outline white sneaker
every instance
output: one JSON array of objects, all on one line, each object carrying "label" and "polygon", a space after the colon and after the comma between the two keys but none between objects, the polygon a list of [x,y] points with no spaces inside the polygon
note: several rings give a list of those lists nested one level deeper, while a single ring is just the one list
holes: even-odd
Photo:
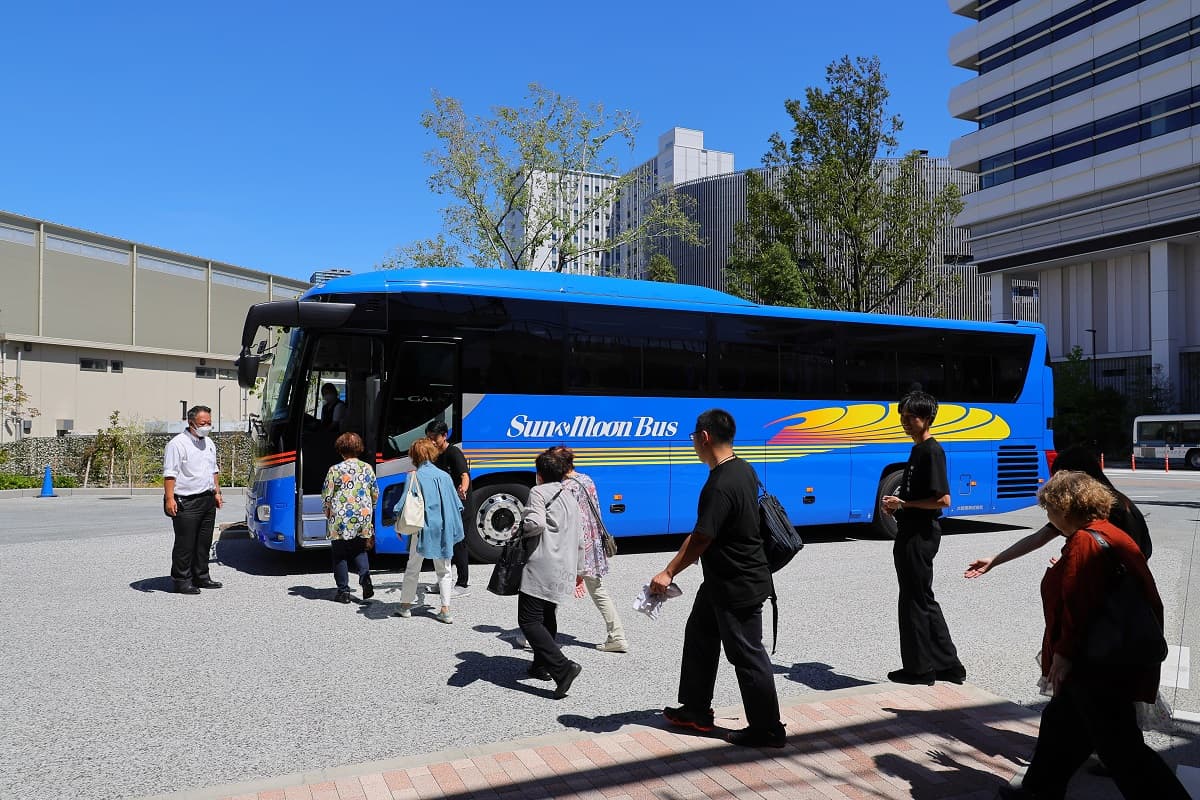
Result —
[{"label": "white sneaker", "polygon": [[607,639],[604,643],[595,645],[596,649],[605,652],[625,653],[629,651],[625,639]]},{"label": "white sneaker", "polygon": [[452,587],[451,594],[452,599],[465,597],[471,594],[469,587],[464,587],[456,585]]}]

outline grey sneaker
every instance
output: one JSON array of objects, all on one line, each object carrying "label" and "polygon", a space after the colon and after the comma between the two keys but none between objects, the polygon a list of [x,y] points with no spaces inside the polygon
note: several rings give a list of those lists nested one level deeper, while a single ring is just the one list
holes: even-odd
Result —
[{"label": "grey sneaker", "polygon": [[623,639],[607,639],[604,643],[595,645],[596,649],[605,652],[624,653],[628,652],[627,642]]},{"label": "grey sneaker", "polygon": [[469,587],[455,585],[452,587],[451,594],[452,599],[465,597],[471,594]]},{"label": "grey sneaker", "polygon": [[436,619],[441,622],[447,624],[452,624],[454,621],[452,615],[448,612],[443,612],[439,611],[435,616]]},{"label": "grey sneaker", "polygon": [[402,606],[400,609],[394,612],[394,616],[406,618],[410,618],[412,615],[411,611],[411,607],[406,607]]}]

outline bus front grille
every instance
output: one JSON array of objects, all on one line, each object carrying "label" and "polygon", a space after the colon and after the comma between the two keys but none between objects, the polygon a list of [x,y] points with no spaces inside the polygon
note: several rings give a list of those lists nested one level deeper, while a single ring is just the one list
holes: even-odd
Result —
[{"label": "bus front grille", "polygon": [[999,449],[997,460],[997,499],[1012,498],[1036,497],[1039,487],[1039,454],[1037,448],[1031,445],[1001,445]]}]

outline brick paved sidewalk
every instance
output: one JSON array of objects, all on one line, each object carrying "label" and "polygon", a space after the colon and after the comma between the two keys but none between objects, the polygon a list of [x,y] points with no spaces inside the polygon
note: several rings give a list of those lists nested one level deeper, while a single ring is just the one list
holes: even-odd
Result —
[{"label": "brick paved sidewalk", "polygon": [[[1028,762],[1037,733],[1037,714],[971,686],[904,687],[881,684],[785,699],[783,712],[789,736],[786,749],[762,750],[733,747],[719,738],[676,733],[658,715],[632,720],[602,718],[578,726],[586,729],[468,749],[337,768],[170,795],[173,800],[422,800],[429,798],[581,798],[585,800],[678,800],[685,798],[839,799],[844,798],[953,798],[986,800]],[[718,724],[734,729],[744,726],[740,708],[718,710]],[[1080,797],[1115,797],[1110,785],[1084,789]]]}]

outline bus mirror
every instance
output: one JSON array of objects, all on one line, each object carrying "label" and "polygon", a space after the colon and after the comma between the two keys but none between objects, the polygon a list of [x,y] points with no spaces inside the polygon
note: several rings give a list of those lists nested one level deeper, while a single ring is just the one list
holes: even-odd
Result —
[{"label": "bus mirror", "polygon": [[257,379],[260,359],[259,356],[244,353],[239,358],[236,363],[238,375],[238,380],[239,384],[242,388],[249,389],[253,388]]}]

